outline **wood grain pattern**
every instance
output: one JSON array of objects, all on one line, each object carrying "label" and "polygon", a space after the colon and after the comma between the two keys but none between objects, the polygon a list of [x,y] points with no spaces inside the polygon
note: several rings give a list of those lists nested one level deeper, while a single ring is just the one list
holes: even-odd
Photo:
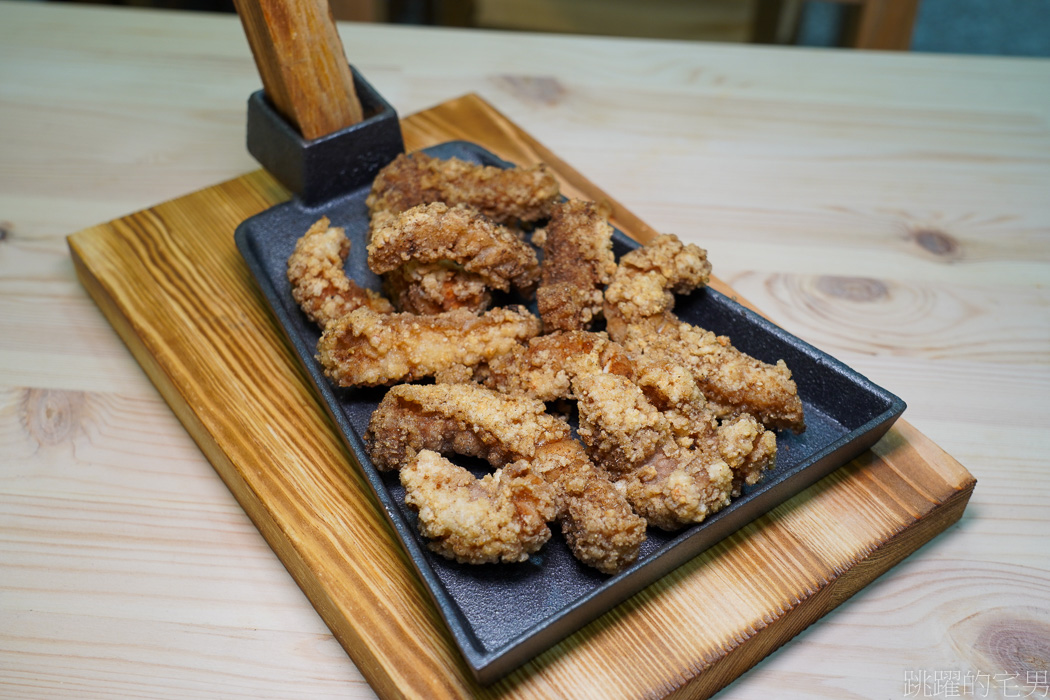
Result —
[{"label": "wood grain pattern", "polygon": [[241,19],[267,95],[277,110],[299,129],[300,133],[308,140],[327,135],[361,121],[363,114],[340,37],[336,28],[327,0],[234,0]]},{"label": "wood grain pattern", "polygon": [[[378,513],[263,304],[233,246],[231,232],[241,219],[287,197],[265,173],[257,172],[70,236],[70,246],[80,279],[379,696],[534,697],[675,695],[706,698],[960,517],[975,483],[967,470],[903,421],[874,450],[760,519],[549,650],[494,686],[479,689],[468,676],[447,634]],[[477,97],[466,96],[404,120],[405,139],[412,149],[465,134],[503,157],[523,163],[548,160],[568,191],[602,199],[605,195]],[[643,239],[652,232],[614,201],[614,220],[625,232]],[[634,653],[642,639],[646,658]]]}]

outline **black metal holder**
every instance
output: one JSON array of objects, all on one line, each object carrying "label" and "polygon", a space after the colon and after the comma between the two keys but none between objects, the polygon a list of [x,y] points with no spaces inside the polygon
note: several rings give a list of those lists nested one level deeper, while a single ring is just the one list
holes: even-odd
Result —
[{"label": "black metal holder", "polygon": [[254,92],[248,99],[247,150],[282,184],[294,193],[305,207],[315,207],[353,191],[372,181],[380,169],[405,150],[398,117],[393,107],[351,66],[355,86],[365,117],[363,121],[323,137],[307,140],[275,109],[262,91]]}]

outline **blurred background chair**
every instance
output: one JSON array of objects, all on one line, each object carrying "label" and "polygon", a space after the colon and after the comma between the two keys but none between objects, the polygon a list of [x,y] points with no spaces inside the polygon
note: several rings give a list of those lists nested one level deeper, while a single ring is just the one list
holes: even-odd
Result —
[{"label": "blurred background chair", "polygon": [[[906,50],[910,48],[920,0],[833,0],[846,6],[847,11],[842,25],[839,45],[860,49]],[[792,44],[797,43],[802,3],[798,0],[755,0],[752,40],[758,43],[769,43]]]}]

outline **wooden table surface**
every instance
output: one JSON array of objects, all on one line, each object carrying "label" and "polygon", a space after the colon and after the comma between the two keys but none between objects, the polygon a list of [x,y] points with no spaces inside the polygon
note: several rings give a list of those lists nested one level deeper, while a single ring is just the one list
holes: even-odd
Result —
[{"label": "wooden table surface", "polygon": [[[1050,474],[1050,65],[1048,61],[785,49],[353,25],[340,26],[350,59],[403,115],[468,92],[477,92],[649,224],[707,247],[718,274],[786,329],[837,356],[908,401],[907,420],[962,462],[979,481],[964,519],[728,687],[723,697],[976,697],[1047,696],[1050,671]],[[256,169],[244,147],[245,99],[260,83],[236,17],[0,1],[0,697],[372,697],[372,691],[75,278],[64,237],[73,232]]]}]

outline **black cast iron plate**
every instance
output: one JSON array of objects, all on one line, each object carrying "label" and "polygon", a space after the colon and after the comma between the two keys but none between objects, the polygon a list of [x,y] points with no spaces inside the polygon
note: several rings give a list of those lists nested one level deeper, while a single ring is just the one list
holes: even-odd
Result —
[{"label": "black cast iron plate", "polygon": [[[373,491],[443,616],[461,652],[480,683],[492,682],[871,447],[906,408],[901,400],[834,359],[710,288],[677,299],[675,311],[682,319],[731,338],[734,346],[769,363],[783,358],[792,371],[803,400],[807,429],[802,435],[779,433],[777,467],[728,507],[702,523],[672,534],[651,528],[636,565],[610,578],[578,563],[569,552],[558,530],[540,553],[521,564],[472,566],[456,564],[430,552],[416,531],[414,514],[403,505],[404,492],[396,474],[378,472],[369,461],[362,439],[372,412],[384,394],[384,389],[338,389],[327,380],[314,356],[319,330],[308,321],[292,299],[285,266],[297,239],[323,214],[336,226],[342,226],[353,244],[346,272],[362,285],[379,290],[381,281],[367,268],[365,237],[368,225],[367,186],[340,198],[309,209],[295,199],[248,219],[236,230],[236,243]],[[425,150],[432,155],[506,167],[510,165],[478,146],[465,142],[449,142]],[[613,247],[618,257],[639,245],[617,231]]]}]

